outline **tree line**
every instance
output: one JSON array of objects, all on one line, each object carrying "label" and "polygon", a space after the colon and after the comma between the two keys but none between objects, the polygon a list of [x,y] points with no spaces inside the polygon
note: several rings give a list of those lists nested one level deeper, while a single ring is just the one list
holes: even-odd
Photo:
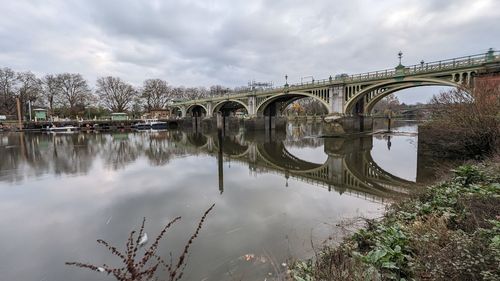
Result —
[{"label": "tree line", "polygon": [[165,109],[170,101],[197,99],[225,95],[239,89],[232,89],[219,85],[208,87],[175,87],[161,79],[146,79],[139,88],[117,77],[111,76],[99,77],[93,88],[81,74],[73,73],[48,74],[42,77],[38,77],[30,71],[22,72],[16,72],[9,68],[0,68],[0,115],[7,115],[12,116],[16,115],[16,99],[19,99],[21,106],[21,116],[28,116],[28,103],[33,107],[42,107],[47,109],[49,114],[64,117],[86,116],[90,117],[106,115],[112,112],[126,112],[138,117],[141,113],[161,109]]}]

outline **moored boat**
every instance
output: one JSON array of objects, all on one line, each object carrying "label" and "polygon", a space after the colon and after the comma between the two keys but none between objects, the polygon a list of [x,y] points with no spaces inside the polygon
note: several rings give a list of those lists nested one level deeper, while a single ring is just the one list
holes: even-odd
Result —
[{"label": "moored boat", "polygon": [[46,130],[50,132],[72,132],[80,130],[78,129],[80,128],[75,126],[69,125],[67,125],[58,127],[54,125],[46,127]]},{"label": "moored boat", "polygon": [[145,119],[144,122],[142,122],[136,123],[133,127],[138,130],[157,129],[166,129],[168,128],[168,124],[166,122],[160,121],[157,119]]}]

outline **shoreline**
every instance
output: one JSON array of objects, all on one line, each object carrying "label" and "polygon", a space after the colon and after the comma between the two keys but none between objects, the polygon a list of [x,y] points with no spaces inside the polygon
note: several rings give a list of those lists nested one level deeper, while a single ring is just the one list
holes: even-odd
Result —
[{"label": "shoreline", "polygon": [[412,197],[401,202],[390,203],[381,220],[366,220],[366,226],[349,235],[337,246],[322,246],[313,258],[292,263],[288,272],[292,280],[439,280],[447,279],[454,280],[500,280],[500,270],[498,266],[500,259],[500,212],[498,208],[500,204],[500,157],[496,156],[479,163],[462,165],[451,171],[449,179],[428,185]]}]

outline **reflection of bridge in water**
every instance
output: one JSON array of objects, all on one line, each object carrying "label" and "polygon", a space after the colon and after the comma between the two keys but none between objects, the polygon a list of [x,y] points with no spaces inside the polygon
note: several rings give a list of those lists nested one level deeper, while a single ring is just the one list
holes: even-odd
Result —
[{"label": "reflection of bridge in water", "polygon": [[[0,181],[20,181],[26,176],[39,176],[46,173],[63,174],[85,174],[89,172],[95,158],[101,157],[107,167],[114,169],[122,169],[142,156],[146,157],[152,165],[158,166],[165,165],[176,156],[205,153],[217,157],[219,166],[219,189],[223,191],[224,160],[243,163],[249,166],[250,170],[255,173],[270,173],[284,176],[287,182],[289,178],[319,186],[342,193],[347,193],[377,201],[405,195],[411,185],[409,181],[399,178],[383,170],[372,158],[370,152],[373,145],[371,136],[347,139],[343,138],[285,140],[285,135],[238,133],[223,136],[221,132],[206,135],[189,133],[181,131],[168,131],[155,133],[123,134],[68,134],[58,135],[36,134],[7,134],[0,141],[0,153],[3,157],[0,167]],[[286,146],[291,143],[298,147],[320,147],[323,142],[326,159],[320,163],[315,163],[296,157]]]},{"label": "reflection of bridge in water", "polygon": [[[303,160],[291,153],[285,146],[283,141],[248,139],[243,135],[224,136],[195,134],[183,134],[181,143],[195,146],[200,150],[212,155],[218,155],[219,159],[219,166],[223,164],[219,155],[225,155],[226,160],[248,164],[251,170],[255,172],[272,173],[283,175],[286,179],[290,178],[327,188],[330,191],[335,190],[341,194],[345,193],[375,201],[383,201],[387,198],[405,196],[413,182],[395,176],[383,170],[373,159],[370,152],[373,145],[371,136],[351,139],[337,138],[324,139],[324,152],[328,157],[324,163],[315,163]],[[219,167],[219,180],[223,180],[223,168]],[[221,193],[223,190],[223,183],[219,182]]]}]

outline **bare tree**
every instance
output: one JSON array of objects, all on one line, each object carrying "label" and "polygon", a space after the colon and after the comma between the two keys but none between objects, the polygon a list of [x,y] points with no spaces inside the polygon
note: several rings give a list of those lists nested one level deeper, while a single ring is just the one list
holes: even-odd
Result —
[{"label": "bare tree", "polygon": [[373,109],[373,113],[380,113],[395,112],[399,110],[401,106],[400,107],[400,102],[396,95],[392,94],[389,94],[389,95],[380,100],[374,107]]},{"label": "bare tree", "polygon": [[181,100],[185,99],[184,93],[186,89],[182,86],[180,87],[176,87],[172,89],[172,98],[175,100]]},{"label": "bare tree", "polygon": [[99,97],[102,104],[109,109],[114,112],[122,112],[127,111],[137,93],[133,86],[121,80],[120,78],[108,76],[109,77],[102,77],[97,80],[97,88],[96,92]]},{"label": "bare tree", "polygon": [[59,98],[61,102],[64,106],[68,107],[70,115],[76,115],[78,110],[78,106],[82,106],[82,108],[91,94],[91,91],[88,85],[86,80],[79,74],[64,73],[57,75],[57,83],[60,94]]},{"label": "bare tree", "polygon": [[166,81],[159,79],[149,79],[144,81],[142,92],[142,98],[144,99],[145,103],[146,110],[150,111],[154,109],[161,109],[165,108],[169,100],[172,99],[173,95],[172,87],[169,86]]},{"label": "bare tree", "polygon": [[208,97],[209,93],[209,92],[206,88],[202,87],[191,87],[189,88],[185,88],[184,92],[183,93],[183,98],[189,100],[199,99],[203,98]]},{"label": "bare tree", "polygon": [[49,115],[52,115],[54,111],[54,107],[58,98],[60,93],[59,88],[58,80],[56,76],[51,74],[49,74],[44,77],[42,81],[43,85],[43,89],[42,94],[45,101],[48,107]]},{"label": "bare tree", "polygon": [[222,96],[228,93],[229,92],[229,88],[219,85],[212,85],[214,86],[210,86],[209,92],[209,96],[214,97],[218,96]]},{"label": "bare tree", "polygon": [[17,77],[18,83],[18,96],[20,100],[21,104],[21,113],[24,114],[26,105],[29,102],[34,103],[40,96],[42,92],[42,83],[40,79],[36,77],[33,73],[28,71],[26,72],[18,73]]},{"label": "bare tree", "polygon": [[14,115],[16,108],[15,97],[18,80],[16,74],[12,69],[8,68],[1,68],[0,71],[0,113],[8,115]]},{"label": "bare tree", "polygon": [[432,121],[425,124],[424,128],[427,132],[425,136],[430,140],[427,145],[442,154],[460,157],[478,157],[489,153],[498,152],[500,145],[500,97],[500,88],[494,81],[486,79],[482,81],[477,81],[473,89],[461,88],[451,90],[440,94],[432,98],[431,103]]}]

